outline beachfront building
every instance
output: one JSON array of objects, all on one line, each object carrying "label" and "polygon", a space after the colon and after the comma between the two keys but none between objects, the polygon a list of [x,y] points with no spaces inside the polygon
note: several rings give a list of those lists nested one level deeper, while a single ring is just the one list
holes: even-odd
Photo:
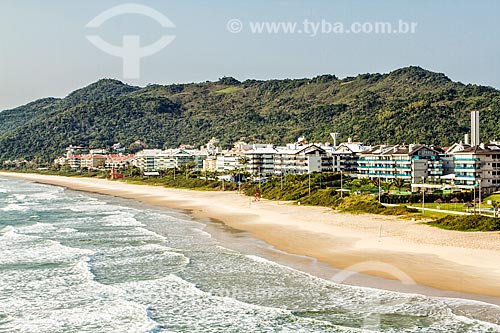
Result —
[{"label": "beachfront building", "polygon": [[500,190],[500,143],[496,142],[492,142],[488,144],[482,144],[470,147],[454,153],[454,182],[457,187],[469,189],[480,185],[484,192],[488,193]]},{"label": "beachfront building", "polygon": [[207,153],[201,150],[177,148],[178,149],[169,149],[165,150],[157,149],[144,149],[136,154],[134,160],[134,165],[144,171],[156,171],[177,168],[182,165],[186,165],[189,163],[194,163],[194,169],[203,169],[203,160],[207,157]]},{"label": "beachfront building", "polygon": [[290,174],[307,174],[315,172],[323,172],[332,170],[332,161],[331,157],[327,155],[326,150],[314,144],[301,145],[295,144],[290,144],[285,147],[279,148],[278,146],[277,151],[274,155],[274,167],[273,174],[278,176]]},{"label": "beachfront building", "polygon": [[80,146],[75,146],[71,145],[66,148],[66,156],[64,157],[57,158],[54,160],[54,164],[59,165],[69,165],[69,167],[73,169],[77,169],[81,168],[81,159],[83,155],[84,152],[88,152],[87,148]]},{"label": "beachfront building", "polygon": [[361,142],[353,142],[350,137],[347,142],[341,143],[336,147],[334,149],[331,154],[332,158],[333,167],[332,172],[342,172],[352,177],[356,177],[358,172],[358,159],[361,152],[365,151],[372,147],[367,147]]},{"label": "beachfront building", "polygon": [[106,159],[106,155],[98,154],[86,154],[80,156],[80,168],[83,169],[93,170],[95,169],[104,168],[105,166]]},{"label": "beachfront building", "polygon": [[365,151],[359,153],[358,166],[358,178],[380,178],[385,181],[391,181],[397,178],[401,179],[409,183],[415,183],[420,182],[424,179],[428,181],[438,181],[443,174],[442,163],[440,160],[440,152],[432,147],[420,144],[411,144],[409,145],[379,145]]},{"label": "beachfront building", "polygon": [[467,149],[471,148],[471,145],[467,143],[468,139],[466,135],[466,142],[455,143],[449,147],[443,147],[444,151],[440,156],[440,159],[443,165],[443,175],[442,179],[446,179],[453,180],[454,178],[455,168],[454,157],[455,153],[463,151]]},{"label": "beachfront building", "polygon": [[216,171],[223,173],[228,173],[234,170],[243,170],[244,168],[242,163],[245,159],[242,159],[244,152],[252,149],[252,146],[242,141],[237,141],[233,146],[233,148],[226,150],[221,151],[217,153],[216,158]]},{"label": "beachfront building", "polygon": [[217,171],[217,157],[215,156],[206,156],[208,157],[204,159],[203,162],[202,170],[205,171]]},{"label": "beachfront building", "polygon": [[73,155],[69,156],[71,157],[62,158],[57,160],[56,163],[62,165],[67,164],[69,165],[71,169],[77,169],[81,168],[81,156],[83,155],[77,154]]},{"label": "beachfront building", "polygon": [[106,156],[105,167],[108,169],[124,169],[128,167],[129,166],[133,165],[133,163],[135,156],[134,154],[129,155],[119,154],[109,154],[107,155]]},{"label": "beachfront building", "polygon": [[[279,176],[287,174],[305,174],[315,172],[332,172],[332,155],[333,147],[327,145],[315,144],[309,144],[302,139],[294,143],[281,147],[277,147],[271,144],[254,144],[250,145],[244,142],[237,142],[232,149],[223,151],[218,154],[216,160],[216,170],[219,172],[229,172],[233,170],[244,170],[256,177],[267,177],[275,175]],[[209,161],[204,163],[208,167]]]},{"label": "beachfront building", "polygon": [[279,152],[273,145],[269,144],[255,144],[248,150],[242,151],[239,162],[246,171],[255,176],[261,177],[265,177],[272,176],[275,171],[275,155]]}]

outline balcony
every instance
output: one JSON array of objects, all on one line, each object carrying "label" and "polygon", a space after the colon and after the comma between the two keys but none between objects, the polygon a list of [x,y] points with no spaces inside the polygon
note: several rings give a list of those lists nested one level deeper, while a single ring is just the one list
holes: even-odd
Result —
[{"label": "balcony", "polygon": [[358,163],[365,163],[382,164],[395,164],[396,162],[397,161],[391,160],[375,160],[377,159],[370,160],[364,159],[360,159],[359,158]]},{"label": "balcony", "polygon": [[455,179],[459,180],[460,179],[474,179],[478,178],[478,177],[471,175],[457,175],[456,174]]},{"label": "balcony", "polygon": [[474,170],[479,168],[479,167],[463,165],[459,166],[455,165],[454,169],[457,170]]}]

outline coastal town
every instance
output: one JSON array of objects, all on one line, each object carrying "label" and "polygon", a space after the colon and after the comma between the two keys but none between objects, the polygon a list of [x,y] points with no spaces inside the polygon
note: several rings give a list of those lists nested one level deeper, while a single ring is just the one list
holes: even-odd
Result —
[{"label": "coastal town", "polygon": [[402,1],[156,1],[0,1],[3,47],[0,57],[0,333],[187,333],[365,332],[382,333],[500,333],[500,43],[500,0]]},{"label": "coastal town", "polygon": [[105,149],[88,149],[78,146],[68,146],[66,156],[58,158],[53,163],[61,166],[65,165],[74,170],[81,169],[93,170],[98,169],[120,170],[130,167],[139,168],[144,175],[155,176],[162,170],[176,169],[182,167],[193,170],[217,172],[221,177],[237,172],[243,172],[258,180],[265,181],[268,177],[330,172],[340,173],[353,178],[379,179],[386,182],[398,179],[411,186],[412,190],[423,190],[430,191],[444,187],[468,190],[478,188],[483,194],[489,194],[500,190],[500,142],[481,143],[479,137],[479,112],[471,112],[471,134],[464,134],[464,140],[447,147],[423,144],[389,144],[370,146],[349,139],[345,142],[337,143],[338,133],[330,133],[333,143],[311,143],[301,136],[296,142],[280,146],[269,144],[249,144],[242,141],[236,142],[231,149],[220,149],[218,139],[213,138],[205,145],[197,149],[192,146],[183,146],[173,149],[143,149],[134,154],[124,154],[120,144],[114,145],[112,154]]}]

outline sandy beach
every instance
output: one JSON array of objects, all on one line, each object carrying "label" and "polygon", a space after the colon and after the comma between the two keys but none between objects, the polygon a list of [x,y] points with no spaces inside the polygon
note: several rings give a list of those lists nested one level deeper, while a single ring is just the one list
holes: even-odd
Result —
[{"label": "sandy beach", "polygon": [[334,212],[329,208],[300,206],[288,203],[263,200],[259,202],[252,202],[250,198],[233,192],[208,192],[165,188],[158,186],[134,185],[121,182],[87,178],[75,178],[30,174],[0,173],[0,177],[8,177],[61,186],[73,189],[133,199],[150,204],[188,210],[196,217],[207,217],[216,219],[234,228],[246,231],[278,249],[289,253],[311,257],[340,269],[347,269],[390,279],[411,280],[419,284],[438,289],[463,293],[500,297],[500,233],[466,233],[443,230],[423,225],[417,222],[393,217],[370,215],[353,215]]}]

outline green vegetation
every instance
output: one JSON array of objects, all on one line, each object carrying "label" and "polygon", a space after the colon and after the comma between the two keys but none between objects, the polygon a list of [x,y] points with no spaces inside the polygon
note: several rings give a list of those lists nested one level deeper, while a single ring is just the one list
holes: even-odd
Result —
[{"label": "green vegetation", "polygon": [[223,94],[228,94],[236,92],[241,90],[244,88],[238,87],[230,87],[216,91],[216,93]]},{"label": "green vegetation", "polygon": [[142,184],[158,186],[162,186],[170,188],[175,188],[199,190],[224,190],[236,190],[237,186],[233,183],[226,182],[224,185],[222,181],[213,180],[215,179],[205,181],[205,180],[193,177],[191,176],[187,179],[181,175],[174,179],[172,175],[167,175],[160,177],[130,177],[118,180],[124,182],[134,184]]},{"label": "green vegetation", "polygon": [[458,216],[450,215],[434,221],[429,222],[428,224],[441,228],[450,230],[465,231],[500,231],[500,219],[496,218],[482,216],[476,215],[462,215]]},{"label": "green vegetation", "polygon": [[64,154],[64,148],[70,144],[106,148],[119,141],[127,147],[137,139],[143,140],[149,148],[175,147],[182,143],[201,145],[214,136],[220,138],[222,146],[227,147],[240,138],[253,142],[272,142],[278,144],[292,142],[300,135],[317,142],[330,140],[329,132],[341,132],[341,141],[349,137],[370,144],[385,142],[403,143],[422,142],[433,144],[448,145],[462,138],[469,128],[469,110],[479,110],[481,114],[481,129],[484,140],[500,137],[497,112],[500,108],[500,91],[492,88],[453,82],[444,75],[427,71],[417,67],[406,67],[387,74],[364,74],[340,80],[331,74],[308,79],[258,81],[253,79],[242,82],[228,76],[215,82],[167,85],[151,85],[141,88],[127,85],[115,80],[104,79],[74,92],[63,99],[43,99],[12,110],[0,112],[0,160],[27,158],[40,164],[50,162],[55,157]]},{"label": "green vegetation", "polygon": [[484,197],[484,201],[486,201],[490,200],[494,202],[500,202],[500,194],[494,194],[489,196],[485,198]]},{"label": "green vegetation", "polygon": [[354,195],[343,198],[339,203],[336,208],[343,211],[355,214],[359,214],[368,213],[372,214],[393,215],[406,215],[410,213],[416,213],[418,210],[410,209],[404,206],[398,206],[388,207],[381,204],[372,196],[368,195],[362,195],[356,196]]},{"label": "green vegetation", "polygon": [[[248,183],[244,185],[246,195],[252,196],[255,191],[260,188],[263,198],[274,200],[296,201],[304,205],[323,206],[355,214],[363,214],[406,215],[418,211],[402,206],[398,206],[388,207],[380,204],[374,196],[370,195],[350,195],[346,193],[341,198],[339,190],[340,186],[340,174],[326,173],[312,173],[309,183],[309,175],[289,175],[285,178],[276,177],[263,184]],[[346,183],[350,183],[350,179],[345,179]],[[310,194],[309,191],[309,184],[310,184]]]},{"label": "green vegetation", "polygon": [[[260,184],[256,183],[245,183],[243,189],[246,195],[253,196],[255,190],[260,189],[262,193],[263,198],[274,200],[295,201],[299,201],[303,202],[305,198],[309,197],[309,185],[310,183],[311,195],[315,200],[319,200],[321,196],[330,196],[335,195],[336,189],[340,188],[340,174],[332,173],[314,173],[310,175],[310,182],[309,175],[288,175],[285,177],[274,177],[266,182]],[[330,206],[327,203],[323,206]]]}]

